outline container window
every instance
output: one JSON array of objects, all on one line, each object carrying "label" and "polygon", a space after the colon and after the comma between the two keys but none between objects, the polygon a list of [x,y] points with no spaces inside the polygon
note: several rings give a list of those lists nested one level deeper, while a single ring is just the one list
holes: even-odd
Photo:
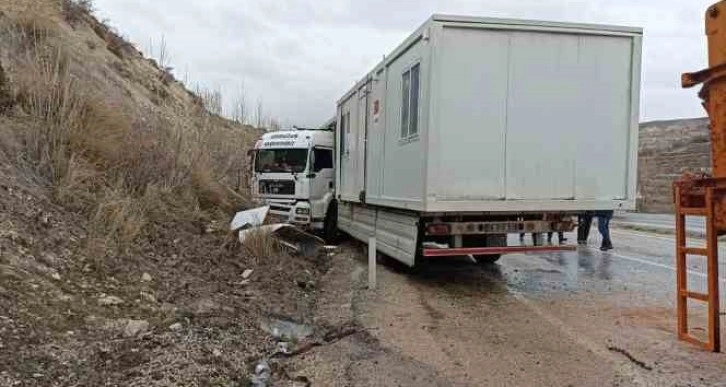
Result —
[{"label": "container window", "polygon": [[401,138],[408,138],[410,119],[409,121],[410,111],[410,94],[411,78],[411,74],[410,70],[403,73],[402,80],[402,105],[401,116]]},{"label": "container window", "polygon": [[350,114],[349,112],[345,114],[341,114],[340,121],[340,156],[342,157],[346,156],[349,152],[349,145],[348,140],[349,142],[350,126]]},{"label": "container window", "polygon": [[401,123],[401,138],[406,139],[417,135],[419,130],[418,126],[419,122],[419,107],[420,85],[420,64],[417,63],[405,71],[402,76],[402,88]]},{"label": "container window", "polygon": [[326,149],[314,148],[314,163],[313,172],[319,172],[324,169],[333,169],[333,153],[331,149]]},{"label": "container window", "polygon": [[339,146],[340,156],[342,157],[344,154],[345,141],[346,139],[345,129],[346,123],[345,116],[346,115],[341,113],[340,122],[340,142]]},{"label": "container window", "polygon": [[411,79],[410,118],[409,137],[414,136],[418,134],[419,98],[419,93],[420,85],[419,81],[420,65],[416,64],[410,69],[411,75]]},{"label": "container window", "polygon": [[346,140],[344,144],[344,151],[347,156],[350,152],[350,137],[351,129],[350,112],[346,113],[346,118],[345,120],[346,124],[345,133]]}]

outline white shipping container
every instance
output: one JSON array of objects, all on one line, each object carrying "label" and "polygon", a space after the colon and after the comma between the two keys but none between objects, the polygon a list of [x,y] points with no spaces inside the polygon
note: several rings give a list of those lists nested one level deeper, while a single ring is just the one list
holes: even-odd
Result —
[{"label": "white shipping container", "polygon": [[634,208],[635,202],[642,35],[640,28],[434,15],[338,102],[338,162],[336,186],[340,202],[368,204],[415,211],[420,213],[573,211]]}]

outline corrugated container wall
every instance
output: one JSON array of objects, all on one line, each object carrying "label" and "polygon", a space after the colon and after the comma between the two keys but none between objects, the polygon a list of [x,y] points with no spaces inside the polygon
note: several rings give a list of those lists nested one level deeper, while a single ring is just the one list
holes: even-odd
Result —
[{"label": "corrugated container wall", "polygon": [[428,212],[517,211],[574,211],[591,209],[630,208],[634,206],[637,157],[637,132],[640,86],[641,30],[631,28],[445,16],[434,16],[338,102],[339,153],[338,190],[341,200]]}]

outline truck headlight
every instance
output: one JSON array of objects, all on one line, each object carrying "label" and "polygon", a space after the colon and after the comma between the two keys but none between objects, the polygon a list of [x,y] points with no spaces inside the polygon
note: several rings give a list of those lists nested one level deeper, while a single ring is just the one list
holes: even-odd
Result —
[{"label": "truck headlight", "polygon": [[304,207],[300,207],[302,208],[296,208],[296,214],[307,215],[310,213],[310,208]]}]

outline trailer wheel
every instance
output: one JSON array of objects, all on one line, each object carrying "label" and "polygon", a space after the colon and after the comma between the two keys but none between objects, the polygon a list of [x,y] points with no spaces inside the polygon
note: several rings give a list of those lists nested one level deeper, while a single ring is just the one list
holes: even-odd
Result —
[{"label": "trailer wheel", "polygon": [[[496,235],[477,235],[465,236],[463,240],[464,247],[480,247],[484,246],[489,247],[499,247],[506,246],[507,239],[506,238],[506,234]],[[485,265],[492,264],[499,260],[502,254],[491,254],[489,255],[473,255],[477,263]]]},{"label": "trailer wheel", "polygon": [[478,264],[487,265],[493,264],[501,258],[501,254],[498,254],[494,255],[473,255],[476,260]]},{"label": "trailer wheel", "polygon": [[329,206],[324,222],[323,236],[327,244],[336,244],[338,236],[337,222],[338,214],[337,203],[336,201],[332,201]]}]

